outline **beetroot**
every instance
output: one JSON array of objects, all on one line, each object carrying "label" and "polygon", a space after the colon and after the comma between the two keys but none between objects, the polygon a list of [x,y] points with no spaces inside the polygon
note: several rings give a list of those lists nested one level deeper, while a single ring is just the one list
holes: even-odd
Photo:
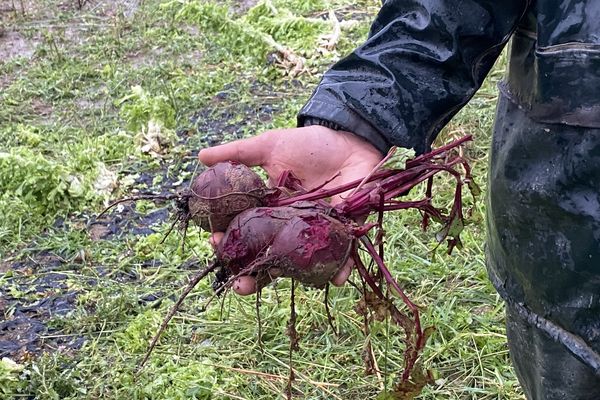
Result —
[{"label": "beetroot", "polygon": [[109,210],[123,202],[143,200],[153,200],[157,201],[174,200],[177,210],[173,224],[168,234],[178,221],[184,234],[190,221],[194,222],[204,230],[212,232],[222,232],[226,230],[232,219],[242,211],[264,205],[270,191],[262,180],[259,175],[243,164],[232,162],[222,162],[208,168],[195,178],[188,189],[176,194],[157,195],[153,194],[144,194],[115,201],[107,207],[98,215],[98,219]]},{"label": "beetroot", "polygon": [[187,204],[187,210],[191,219],[203,229],[211,232],[220,231],[225,231],[230,222],[236,215],[245,210],[263,205],[263,199],[267,191],[267,187],[258,175],[245,165],[231,162],[224,162],[207,169],[194,179],[190,189]]},{"label": "beetroot", "polygon": [[270,268],[279,268],[282,276],[294,278],[306,285],[319,288],[323,288],[336,272],[341,268],[348,257],[352,239],[349,227],[340,221],[325,214],[320,206],[315,203],[304,202],[294,206],[270,207],[257,208],[243,212],[232,221],[217,249],[217,256],[227,270],[233,274],[255,274],[267,271]]},{"label": "beetroot", "polygon": [[285,225],[296,209],[292,207],[283,207],[271,208],[266,207],[251,209],[243,212],[234,218],[226,232],[217,249],[217,256],[229,273],[238,274],[260,256],[263,256],[268,250],[274,238],[281,227]]},{"label": "beetroot", "polygon": [[319,212],[309,212],[305,211],[291,218],[279,231],[273,241],[269,254],[272,263],[280,269],[283,276],[293,278],[306,285],[321,288],[325,287],[338,270],[343,266],[349,256],[353,238],[347,225],[336,219]]}]

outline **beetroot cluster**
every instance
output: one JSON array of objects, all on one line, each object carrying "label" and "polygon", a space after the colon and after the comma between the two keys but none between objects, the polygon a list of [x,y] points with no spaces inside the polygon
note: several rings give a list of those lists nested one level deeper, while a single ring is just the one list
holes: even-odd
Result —
[{"label": "beetroot cluster", "polygon": [[[435,236],[439,242],[447,241],[449,252],[461,243],[459,237],[464,225],[462,198],[462,188],[466,184],[475,196],[478,190],[472,179],[469,165],[457,148],[472,137],[467,136],[408,161],[403,169],[385,169],[380,165],[365,178],[332,188],[321,187],[310,190],[303,189],[300,181],[289,171],[282,175],[276,187],[268,188],[259,176],[246,166],[230,162],[218,164],[206,170],[194,180],[189,191],[177,199],[179,210],[177,218],[186,227],[191,220],[209,232],[225,232],[216,250],[217,261],[194,278],[180,299],[178,305],[196,283],[217,268],[216,292],[228,289],[237,278],[248,275],[253,276],[260,282],[267,282],[271,271],[277,268],[278,276],[289,277],[307,286],[326,289],[331,278],[350,260],[353,264],[363,288],[362,308],[379,315],[386,315],[406,333],[404,368],[399,385],[408,384],[414,367],[426,341],[428,329],[422,329],[418,307],[411,302],[384,263],[383,247],[383,221],[385,212],[416,208],[422,215],[424,229],[434,220],[441,226]],[[453,204],[448,211],[433,204],[433,177],[440,173],[449,173],[456,182]],[[425,185],[424,195],[419,198],[407,200],[405,195],[420,184]],[[333,206],[327,201],[332,196],[350,192],[343,202]],[[354,220],[373,214],[376,220],[360,226]],[[372,263],[365,263],[358,251],[362,248],[371,258]],[[404,313],[395,302],[394,296],[398,297],[407,309]]]}]

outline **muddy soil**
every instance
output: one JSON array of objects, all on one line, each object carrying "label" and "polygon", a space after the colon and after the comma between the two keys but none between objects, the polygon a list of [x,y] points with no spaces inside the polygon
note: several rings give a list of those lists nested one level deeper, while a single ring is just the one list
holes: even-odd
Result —
[{"label": "muddy soil", "polygon": [[[103,25],[110,25],[115,18],[133,19],[141,5],[141,0],[66,0],[49,4],[45,1],[19,0],[0,0],[0,64],[18,58],[31,59],[35,54],[36,48],[43,41],[39,32],[42,28],[51,32],[60,32],[62,37],[70,43],[81,43],[85,37]],[[75,13],[73,18],[64,22],[58,15],[63,12]],[[88,26],[87,19],[93,18],[94,23]]]},{"label": "muddy soil", "polygon": [[38,39],[29,39],[19,32],[13,31],[5,30],[0,32],[0,63],[9,61],[15,58],[20,57],[27,59],[33,57],[36,48],[39,43]]},{"label": "muddy soil", "polygon": [[66,280],[68,276],[60,270],[65,261],[62,257],[46,251],[42,251],[25,261],[19,261],[4,265],[4,269],[10,269],[11,273],[0,288],[0,346],[0,358],[8,357],[18,362],[30,359],[46,350],[59,350],[63,352],[78,349],[84,342],[83,337],[76,335],[52,335],[52,330],[46,324],[52,318],[59,318],[66,315],[75,308],[76,293],[69,290]]}]

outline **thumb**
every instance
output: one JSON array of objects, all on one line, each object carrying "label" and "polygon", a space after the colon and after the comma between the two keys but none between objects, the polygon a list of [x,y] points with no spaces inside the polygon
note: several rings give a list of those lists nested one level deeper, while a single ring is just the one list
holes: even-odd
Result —
[{"label": "thumb", "polygon": [[211,166],[219,162],[230,161],[235,161],[250,166],[259,166],[264,163],[265,153],[265,144],[260,134],[259,136],[238,140],[217,146],[203,149],[198,154],[199,161],[208,166]]}]

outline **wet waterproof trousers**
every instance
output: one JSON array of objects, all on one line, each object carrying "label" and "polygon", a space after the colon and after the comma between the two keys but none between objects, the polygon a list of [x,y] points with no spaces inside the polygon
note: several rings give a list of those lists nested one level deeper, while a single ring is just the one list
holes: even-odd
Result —
[{"label": "wet waterproof trousers", "polygon": [[506,93],[502,93],[499,100],[490,159],[487,214],[488,234],[486,249],[488,273],[493,284],[507,303],[507,333],[511,356],[520,382],[529,400],[600,400],[600,130],[575,126],[571,124],[550,124],[538,122],[530,118],[525,110],[509,100]]},{"label": "wet waterproof trousers", "polygon": [[600,379],[594,373],[592,369],[573,355],[567,348],[522,316],[514,307],[507,305],[506,316],[507,335],[510,353],[517,376],[528,399],[533,400],[600,400]]}]

